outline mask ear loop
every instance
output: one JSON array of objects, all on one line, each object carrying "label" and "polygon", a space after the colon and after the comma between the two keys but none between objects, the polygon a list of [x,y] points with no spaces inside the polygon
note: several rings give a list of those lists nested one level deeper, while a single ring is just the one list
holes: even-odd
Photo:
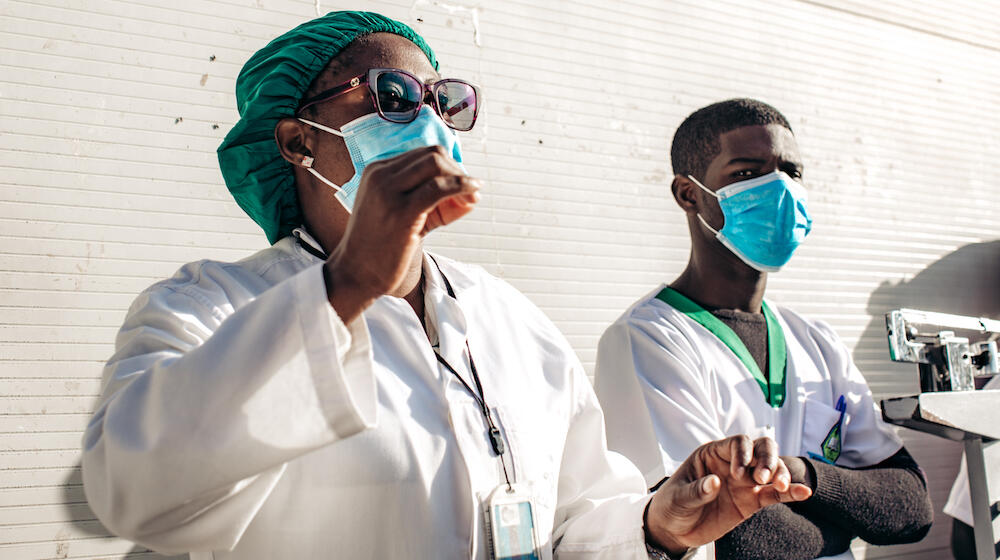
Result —
[{"label": "mask ear loop", "polygon": [[696,185],[709,194],[718,199],[720,199],[719,195],[707,188],[691,175],[686,175],[687,178],[696,184]]},{"label": "mask ear loop", "polygon": [[326,126],[297,116],[297,120],[323,131],[333,134],[342,138],[346,136],[338,130]]},{"label": "mask ear loop", "polygon": [[323,176],[317,171],[312,166],[315,160],[312,156],[304,156],[301,165],[310,173],[315,177],[339,193],[344,192],[341,186],[337,185]]},{"label": "mask ear loop", "polygon": [[[330,187],[335,190],[335,193],[343,193],[344,191],[342,187],[334,183],[323,176],[316,170],[312,166],[315,160],[312,156],[304,156],[302,160],[301,165],[310,173],[319,180]],[[345,210],[350,214],[351,210],[341,198],[335,194],[334,198],[338,201]]]},{"label": "mask ear loop", "polygon": [[[686,175],[686,177],[703,190],[714,197],[720,200],[720,197],[715,193],[707,188],[691,175]],[[697,213],[696,216],[705,227],[712,232],[717,236],[719,235],[719,231],[711,227],[707,222],[701,215],[700,213]]]}]

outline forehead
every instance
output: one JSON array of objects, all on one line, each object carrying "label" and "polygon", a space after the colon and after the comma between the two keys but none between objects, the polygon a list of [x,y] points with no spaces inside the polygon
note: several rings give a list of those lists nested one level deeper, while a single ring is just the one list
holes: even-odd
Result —
[{"label": "forehead", "polygon": [[777,124],[771,124],[760,126],[750,126],[738,128],[720,135],[720,153],[718,157],[726,162],[734,158],[749,158],[770,160],[775,157],[780,160],[798,162],[800,158],[798,146],[794,136],[787,128]]},{"label": "forehead", "polygon": [[349,80],[355,76],[365,73],[369,68],[395,68],[408,71],[424,81],[430,81],[436,79],[438,75],[422,50],[407,38],[391,33],[374,33],[355,40],[332,60],[317,79],[316,84],[321,88],[333,87]]}]

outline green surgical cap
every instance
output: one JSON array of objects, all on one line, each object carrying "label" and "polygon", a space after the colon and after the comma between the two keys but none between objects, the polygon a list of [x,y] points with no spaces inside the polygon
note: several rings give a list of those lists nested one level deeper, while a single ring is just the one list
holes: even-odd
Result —
[{"label": "green surgical cap", "polygon": [[293,176],[292,165],[281,157],[273,132],[279,120],[293,115],[309,86],[331,60],[357,38],[373,33],[384,32],[396,34],[408,39],[423,50],[432,66],[438,68],[436,57],[423,38],[407,25],[372,12],[337,11],[307,22],[278,37],[252,56],[242,69],[236,81],[236,97],[240,119],[217,149],[221,171],[229,190],[242,209],[263,228],[270,243],[275,243],[303,223]]}]

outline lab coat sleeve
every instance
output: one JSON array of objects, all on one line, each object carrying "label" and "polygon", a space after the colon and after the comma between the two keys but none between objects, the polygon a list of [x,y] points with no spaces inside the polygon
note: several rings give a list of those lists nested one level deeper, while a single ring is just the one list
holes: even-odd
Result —
[{"label": "lab coat sleeve", "polygon": [[312,267],[253,297],[222,264],[189,264],[174,280],[151,287],[135,301],[116,340],[116,352],[105,368],[103,398],[84,434],[82,466],[86,495],[93,510],[111,532],[164,553],[232,549],[278,481],[287,461],[371,427],[375,424],[376,393],[367,325],[361,318],[345,326],[328,302],[320,265]]},{"label": "lab coat sleeve", "polygon": [[821,321],[815,321],[814,335],[831,376],[831,385],[833,389],[832,404],[836,402],[842,394],[845,398],[846,411],[843,429],[843,437],[841,454],[837,461],[838,465],[857,468],[875,465],[892,456],[902,448],[902,442],[892,427],[883,420],[881,412],[863,375],[854,363],[847,348],[830,326]]},{"label": "lab coat sleeve", "polygon": [[645,484],[635,466],[622,456],[607,449],[604,428],[603,414],[591,387],[580,366],[573,373],[574,409],[561,462],[553,537],[555,558],[562,560],[579,559],[593,560],[608,559],[647,559],[642,524],[643,511],[651,496],[646,491]]},{"label": "lab coat sleeve", "polygon": [[727,436],[719,426],[710,392],[702,377],[703,366],[699,364],[684,338],[670,326],[646,321],[633,323],[623,318],[609,327],[600,340],[596,360],[595,389],[606,416],[609,447],[631,459],[642,470],[647,486],[653,487],[662,477],[671,475],[696,448],[705,442],[722,439]]}]

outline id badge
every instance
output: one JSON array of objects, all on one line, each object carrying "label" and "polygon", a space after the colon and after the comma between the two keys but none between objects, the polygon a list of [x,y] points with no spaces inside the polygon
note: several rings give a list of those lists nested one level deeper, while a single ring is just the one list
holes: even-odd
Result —
[{"label": "id badge", "polygon": [[494,560],[541,560],[542,556],[540,551],[535,519],[535,509],[533,499],[515,484],[512,491],[506,484],[502,484],[489,495],[483,506],[485,511],[486,531],[489,538],[490,558]]}]

